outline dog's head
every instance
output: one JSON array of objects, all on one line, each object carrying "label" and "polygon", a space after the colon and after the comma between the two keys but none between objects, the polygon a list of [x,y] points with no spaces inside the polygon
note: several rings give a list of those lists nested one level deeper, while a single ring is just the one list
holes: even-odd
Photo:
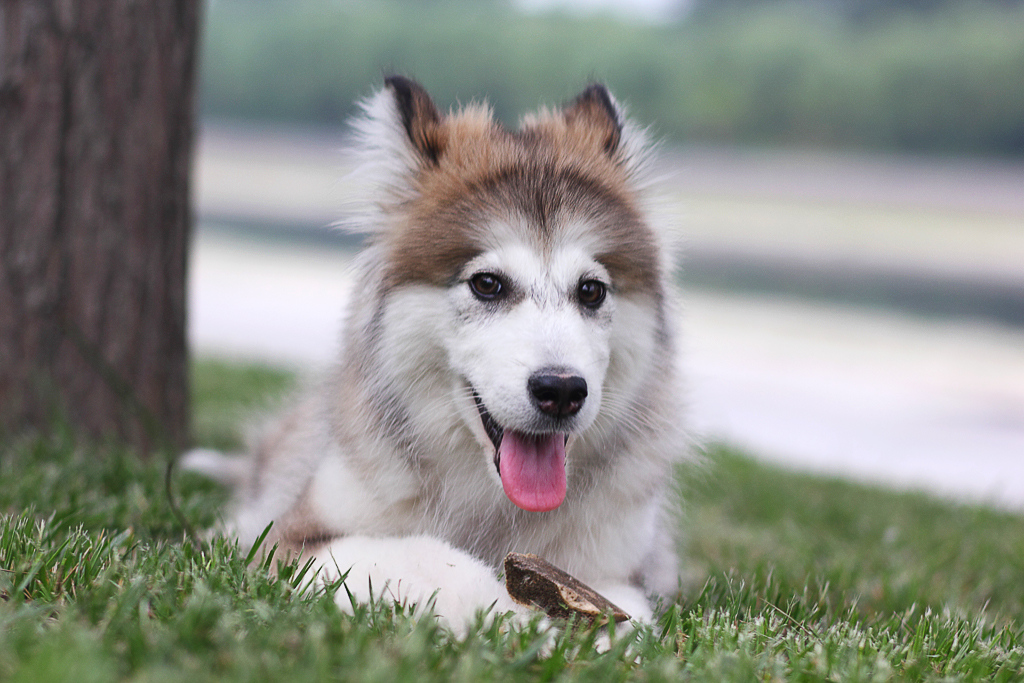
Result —
[{"label": "dog's head", "polygon": [[394,76],[366,106],[368,116],[357,125],[363,151],[374,162],[364,171],[382,192],[368,218],[380,271],[376,276],[383,313],[382,356],[412,423],[429,423],[434,416],[456,412],[492,458],[507,498],[525,510],[544,511],[560,506],[566,495],[566,445],[590,431],[610,430],[614,420],[645,420],[633,405],[652,370],[658,336],[667,334],[664,316],[664,277],[667,266],[659,237],[644,218],[638,179],[646,145],[604,86],[592,85],[566,107],[526,117],[516,131],[498,125],[485,105],[473,105],[443,116],[419,84]]}]

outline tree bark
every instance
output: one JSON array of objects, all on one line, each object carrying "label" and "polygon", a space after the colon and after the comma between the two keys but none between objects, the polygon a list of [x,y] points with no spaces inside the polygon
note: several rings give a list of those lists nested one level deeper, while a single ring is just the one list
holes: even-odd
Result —
[{"label": "tree bark", "polygon": [[188,433],[188,380],[185,296],[187,254],[191,225],[189,190],[200,0],[1,0],[0,5],[0,432],[47,428],[56,417],[91,437],[115,437],[145,451],[157,445],[183,445]]}]

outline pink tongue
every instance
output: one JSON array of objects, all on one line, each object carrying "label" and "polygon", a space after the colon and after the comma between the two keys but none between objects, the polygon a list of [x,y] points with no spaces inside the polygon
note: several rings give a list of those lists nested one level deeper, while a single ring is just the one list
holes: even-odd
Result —
[{"label": "pink tongue", "polygon": [[505,429],[499,450],[499,469],[504,491],[509,499],[517,506],[528,511],[547,511],[557,508],[563,501],[566,495],[565,452],[565,435],[559,433],[540,436],[526,435]]}]

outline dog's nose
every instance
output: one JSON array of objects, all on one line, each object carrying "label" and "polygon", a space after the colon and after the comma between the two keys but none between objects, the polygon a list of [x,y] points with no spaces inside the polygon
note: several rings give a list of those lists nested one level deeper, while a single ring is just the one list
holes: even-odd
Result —
[{"label": "dog's nose", "polygon": [[538,373],[528,379],[528,388],[536,406],[544,413],[551,416],[560,418],[574,415],[581,409],[588,394],[587,383],[583,377],[569,374]]}]

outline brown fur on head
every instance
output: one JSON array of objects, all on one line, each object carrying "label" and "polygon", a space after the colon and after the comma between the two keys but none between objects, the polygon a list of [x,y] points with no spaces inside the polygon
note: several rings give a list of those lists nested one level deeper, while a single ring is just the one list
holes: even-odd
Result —
[{"label": "brown fur on head", "polygon": [[442,116],[424,88],[410,79],[393,75],[384,81],[408,160],[398,177],[391,179],[392,200],[380,205],[383,227],[376,235],[387,251],[390,270],[385,279],[388,288],[418,281],[442,286],[449,283],[459,265],[474,257],[483,247],[480,226],[489,221],[525,220],[535,228],[539,240],[550,240],[571,218],[591,221],[606,248],[602,260],[622,290],[645,288],[656,290],[659,277],[656,237],[642,218],[636,172],[643,162],[643,143],[626,144],[624,116],[604,85],[592,84],[565,108],[546,110],[524,117],[519,128],[513,131],[496,122],[488,106],[475,104]]}]

